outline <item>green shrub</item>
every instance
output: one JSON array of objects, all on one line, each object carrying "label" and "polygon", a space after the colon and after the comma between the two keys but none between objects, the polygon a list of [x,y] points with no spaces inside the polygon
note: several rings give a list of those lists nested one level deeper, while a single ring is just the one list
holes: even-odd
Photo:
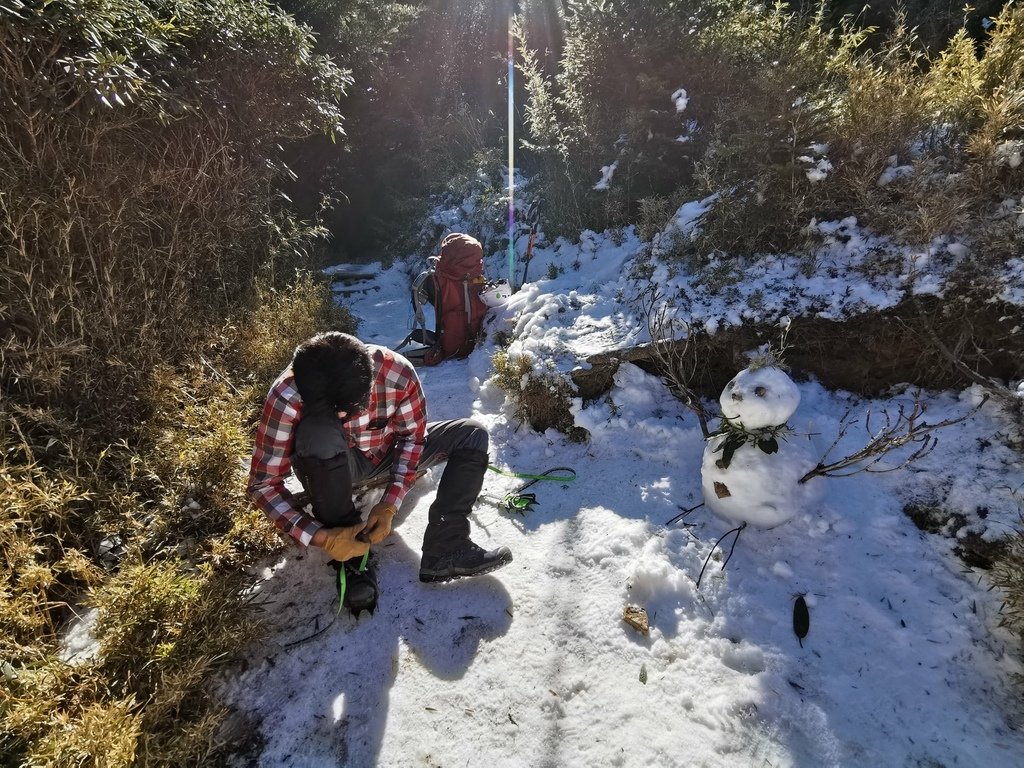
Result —
[{"label": "green shrub", "polygon": [[135,764],[137,756],[137,743],[140,733],[140,719],[134,698],[93,704],[84,708],[76,719],[59,718],[49,736],[31,753],[29,760],[35,764],[75,767],[88,766],[105,767],[127,767]]},{"label": "green shrub", "polygon": [[642,240],[649,241],[663,230],[670,217],[676,210],[669,198],[661,196],[652,196],[638,200],[638,209],[637,234]]},{"label": "green shrub", "polygon": [[[321,230],[296,220],[273,187],[281,175],[279,140],[339,129],[337,99],[349,81],[345,73],[313,51],[310,34],[273,7],[230,0],[13,2],[0,7],[0,120],[0,363],[0,554],[8,565],[0,576],[0,657],[10,666],[1,680],[0,745],[5,764],[88,765],[210,765],[221,711],[207,682],[258,629],[240,594],[246,583],[240,567],[281,546],[271,524],[251,509],[242,492],[253,424],[263,394],[300,340],[325,327],[355,328],[323,282],[296,275],[296,264],[310,263],[309,242]],[[96,605],[99,654],[93,660],[63,661],[59,642],[75,606]]]},{"label": "green shrub", "polygon": [[827,143],[832,94],[840,86],[835,57],[863,42],[861,33],[850,31],[844,39],[824,26],[821,14],[808,18],[792,13],[784,6],[749,6],[735,11],[700,38],[703,55],[720,74],[716,79],[717,96],[708,116],[710,139],[695,175],[695,196],[718,195],[704,219],[696,243],[697,251],[738,255],[785,250],[794,245],[813,212],[820,211],[820,182],[812,181],[807,172],[828,161],[821,149]]},{"label": "green shrub", "polygon": [[[920,18],[894,14],[883,35],[849,17],[836,23],[823,6],[812,14],[793,12],[788,5],[720,4],[699,16],[684,2],[649,11],[627,3],[576,3],[566,19],[565,45],[555,74],[540,54],[521,43],[528,94],[527,122],[541,188],[569,231],[639,221],[645,239],[657,233],[666,200],[718,197],[704,218],[693,249],[681,249],[669,258],[714,253],[726,258],[807,248],[806,225],[811,221],[856,215],[863,224],[905,242],[927,246],[939,235],[970,235],[992,264],[1001,262],[1019,246],[1019,237],[999,207],[1004,200],[1024,197],[1023,169],[1006,161],[1021,137],[1022,9],[1009,5],[979,45],[962,30],[941,47],[923,43],[915,31]],[[679,85],[688,87],[688,104],[681,116],[668,109],[668,94]],[[602,165],[619,162],[608,190],[592,190]],[[697,122],[683,143],[671,141],[683,115]]]},{"label": "green shrub", "polygon": [[[320,139],[304,151],[304,175],[322,176],[341,201],[324,219],[349,261],[370,261],[405,256],[417,247],[414,226],[458,181],[448,182],[476,168],[480,154],[503,151],[505,140],[505,61],[508,18],[503,8],[490,0],[453,0],[443,3],[380,2],[361,0],[336,5],[329,0],[290,0],[288,7],[323,7],[344,23],[313,21],[315,28],[324,27],[323,45],[353,70],[356,83],[346,104],[346,128],[350,145],[359,147],[359,152],[347,152]],[[370,53],[361,62],[350,44],[336,45],[330,42],[339,33],[347,40],[353,31],[376,36],[362,46]]]},{"label": "green shrub", "polygon": [[[584,228],[600,229],[632,222],[640,199],[669,194],[688,181],[704,140],[698,134],[689,144],[677,141],[684,128],[670,96],[681,86],[694,90],[711,75],[694,56],[698,33],[719,21],[730,1],[657,3],[628,0],[613,3],[583,2],[570,4],[564,14],[564,38],[556,72],[550,72],[548,60],[520,28],[519,35],[520,68],[525,78],[528,169],[537,175],[538,194],[545,202],[546,232],[575,236]],[[617,163],[613,181],[606,191],[594,189],[604,167]],[[700,116],[709,95],[696,92],[684,115]]]},{"label": "green shrub", "polygon": [[[57,405],[84,418],[102,417],[112,424],[133,422],[140,416],[138,390],[156,360],[182,360],[193,354],[208,328],[238,303],[250,301],[257,279],[284,251],[301,246],[303,235],[272,191],[280,138],[337,130],[341,117],[335,101],[347,83],[345,73],[312,51],[310,36],[279,10],[230,0],[146,4],[138,0],[50,3],[15,0],[0,10],[0,100],[9,105],[0,115],[0,189],[16,191],[0,194],[0,288],[5,298],[0,315],[3,396],[38,405]],[[288,93],[289,99],[267,99],[274,93]]]},{"label": "green shrub", "polygon": [[[859,213],[862,219],[877,229],[914,244],[927,244],[940,235],[968,236],[976,241],[974,268],[999,264],[1015,250],[1017,239],[997,210],[1004,199],[1024,194],[1024,171],[999,160],[1000,145],[1020,137],[1024,116],[1024,79],[1019,56],[1007,55],[1024,45],[1024,12],[1011,6],[999,17],[979,57],[972,43],[962,31],[933,59],[924,59],[913,33],[899,27],[881,51],[862,54],[849,61],[850,85],[841,99],[834,141],[839,168],[830,191],[839,204]],[[877,179],[894,158],[913,170],[897,181],[880,188]]]}]

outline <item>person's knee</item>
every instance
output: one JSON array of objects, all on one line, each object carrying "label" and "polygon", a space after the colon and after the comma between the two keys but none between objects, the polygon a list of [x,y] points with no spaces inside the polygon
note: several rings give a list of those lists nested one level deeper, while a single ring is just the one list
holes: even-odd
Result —
[{"label": "person's knee", "polygon": [[333,418],[313,417],[308,417],[300,420],[295,433],[294,453],[298,456],[305,458],[321,460],[332,459],[339,456],[347,456],[348,445],[339,421]]},{"label": "person's knee", "polygon": [[459,445],[461,449],[480,451],[487,454],[489,448],[489,436],[485,427],[477,421],[470,419],[466,419],[463,424],[465,434]]}]

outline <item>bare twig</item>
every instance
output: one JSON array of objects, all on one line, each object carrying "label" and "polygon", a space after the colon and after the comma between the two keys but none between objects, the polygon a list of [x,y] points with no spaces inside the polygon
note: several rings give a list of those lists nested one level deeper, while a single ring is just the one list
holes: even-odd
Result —
[{"label": "bare twig", "polygon": [[[940,429],[960,423],[971,417],[987,402],[988,396],[963,416],[934,423],[929,423],[921,419],[926,409],[919,390],[908,413],[906,406],[899,406],[897,413],[881,412],[885,423],[876,430],[872,430],[872,417],[869,411],[865,418],[865,428],[870,437],[869,441],[857,451],[829,462],[827,458],[858,421],[850,419],[850,409],[845,413],[840,421],[839,433],[815,467],[798,480],[801,485],[814,477],[845,477],[862,472],[882,473],[899,470],[924,457],[934,449],[938,440],[932,433]],[[897,465],[878,468],[880,461],[892,451],[907,444],[918,444],[913,452]]]},{"label": "bare twig", "polygon": [[692,386],[698,364],[697,355],[689,354],[691,336],[689,324],[674,317],[658,286],[652,284],[638,296],[641,313],[645,320],[651,340],[649,349],[672,393],[697,416],[704,438],[709,438],[708,413]]},{"label": "bare twig", "polygon": [[[337,619],[337,614],[335,614],[326,625],[321,628],[315,629],[314,632],[296,640],[288,643],[283,646],[286,649],[290,649],[308,642],[324,633],[331,628]],[[316,623],[319,624],[319,617],[317,617]]]},{"label": "bare twig", "polygon": [[[934,326],[934,322],[922,305],[919,299],[915,296],[914,300],[920,314],[925,335],[932,346],[964,377],[980,386],[996,400],[1007,412],[1021,423],[1024,423],[1024,401],[1017,397],[1007,388],[991,378],[978,373],[964,362],[962,353],[968,339],[968,333],[962,333],[956,342],[955,349],[951,350],[938,335]],[[984,357],[984,351],[976,347],[976,351]]]},{"label": "bare twig", "polygon": [[690,508],[686,508],[678,507],[684,511],[665,522],[665,526],[671,525],[683,519],[696,510],[705,505],[704,502],[702,502]]},{"label": "bare twig", "polygon": [[239,391],[227,377],[227,376],[222,373],[204,357],[200,355],[200,361],[219,379],[228,386],[231,391],[236,395],[240,395]]},{"label": "bare twig", "polygon": [[725,538],[731,534],[736,534],[728,554],[722,564],[722,570],[724,570],[732,556],[738,542],[741,532],[747,527],[747,523],[745,522],[738,526],[728,531],[718,539],[706,558],[696,582],[695,588],[699,589],[705,570],[711,559],[714,552]]}]

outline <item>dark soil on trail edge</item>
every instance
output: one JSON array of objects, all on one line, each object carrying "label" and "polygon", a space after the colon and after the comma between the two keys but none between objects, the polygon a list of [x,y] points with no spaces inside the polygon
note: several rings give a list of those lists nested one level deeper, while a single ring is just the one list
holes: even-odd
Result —
[{"label": "dark soil on trail edge", "polygon": [[987,570],[1004,554],[1008,545],[1005,540],[986,540],[976,533],[970,532],[960,535],[960,531],[966,526],[967,520],[964,515],[946,510],[939,506],[907,504],[902,511],[912,520],[919,530],[927,533],[944,535],[957,541],[954,551],[967,566]]},{"label": "dark soil on trail edge", "polygon": [[[785,359],[796,379],[814,377],[825,387],[868,396],[880,395],[895,386],[908,384],[934,390],[963,388],[973,383],[951,363],[931,338],[928,328],[964,364],[981,375],[1003,381],[1024,378],[1024,314],[1020,307],[991,302],[981,305],[930,297],[905,302],[890,310],[870,312],[842,321],[813,317],[793,318]],[[779,339],[779,327],[749,325],[724,329],[713,335],[694,335],[686,352],[696,372],[691,386],[702,396],[716,400],[727,382],[748,363],[744,353]],[[573,371],[572,378],[583,399],[597,399],[609,389],[619,362],[627,360],[654,374],[661,375],[656,357],[640,347],[591,356],[591,369]]]}]

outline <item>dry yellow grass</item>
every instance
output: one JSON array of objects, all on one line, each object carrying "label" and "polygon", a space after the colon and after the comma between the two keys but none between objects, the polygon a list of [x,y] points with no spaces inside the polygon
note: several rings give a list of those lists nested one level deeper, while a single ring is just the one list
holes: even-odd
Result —
[{"label": "dry yellow grass", "polygon": [[[341,330],[354,331],[351,319],[336,310],[322,284],[304,277],[289,291],[268,291],[262,308],[214,334],[214,346],[232,353],[184,367],[156,366],[145,394],[150,419],[135,428],[131,440],[107,446],[101,435],[40,410],[3,411],[0,471],[0,553],[10,566],[0,578],[0,657],[14,670],[12,679],[3,678],[7,703],[0,706],[0,748],[30,765],[203,765],[218,749],[217,729],[224,714],[209,689],[208,680],[260,631],[258,621],[245,602],[243,566],[282,546],[271,525],[247,501],[242,490],[253,425],[268,381],[240,365],[251,355],[279,355],[260,375],[276,369],[308,332],[329,318]],[[61,639],[73,607],[76,613],[95,607],[96,657],[71,664],[61,660]],[[121,542],[117,557],[101,557],[103,540]],[[266,324],[274,316],[287,318],[281,325]]]}]

